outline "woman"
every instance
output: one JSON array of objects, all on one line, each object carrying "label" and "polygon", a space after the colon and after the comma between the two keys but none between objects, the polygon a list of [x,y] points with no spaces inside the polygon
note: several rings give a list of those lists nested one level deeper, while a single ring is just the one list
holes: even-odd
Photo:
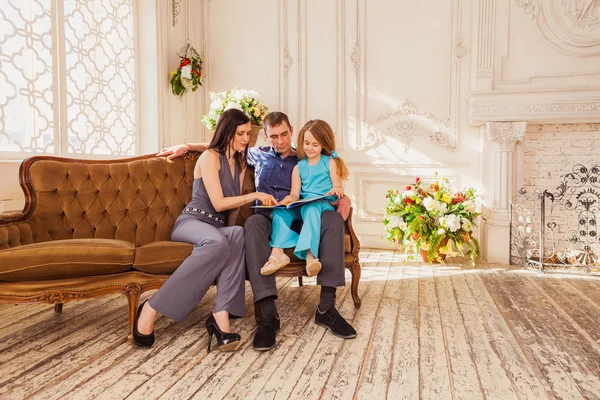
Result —
[{"label": "woman", "polygon": [[143,303],[138,310],[134,327],[134,344],[149,348],[154,342],[153,326],[158,312],[178,322],[182,322],[201,300],[211,285],[216,282],[217,290],[213,312],[205,323],[209,335],[208,348],[210,352],[212,336],[216,336],[219,349],[227,351],[236,349],[241,339],[239,334],[230,333],[229,315],[244,317],[244,240],[243,228],[235,225],[240,205],[258,200],[266,204],[277,202],[270,194],[256,192],[240,196],[241,186],[246,168],[247,145],[251,126],[249,119],[241,110],[229,109],[222,114],[217,124],[214,136],[206,151],[200,157],[195,167],[192,199],[175,222],[171,240],[194,244],[194,251],[183,262],[153,297]]}]

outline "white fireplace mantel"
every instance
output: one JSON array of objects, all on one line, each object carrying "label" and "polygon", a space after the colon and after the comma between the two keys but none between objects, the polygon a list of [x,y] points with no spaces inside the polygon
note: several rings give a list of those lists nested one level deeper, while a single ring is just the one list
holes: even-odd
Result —
[{"label": "white fireplace mantel", "polygon": [[600,121],[600,90],[583,90],[573,91],[546,91],[519,93],[494,92],[482,93],[472,93],[467,97],[468,109],[468,123],[472,126],[478,126],[488,122],[517,121],[527,121],[531,123],[583,123]]}]

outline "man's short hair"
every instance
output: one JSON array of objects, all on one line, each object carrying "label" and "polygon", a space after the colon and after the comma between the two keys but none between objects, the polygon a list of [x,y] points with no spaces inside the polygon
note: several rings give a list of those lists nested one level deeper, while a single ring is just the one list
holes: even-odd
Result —
[{"label": "man's short hair", "polygon": [[286,123],[289,129],[291,126],[288,116],[282,112],[271,112],[264,118],[263,123],[263,128],[266,132],[268,127],[275,127],[281,125],[282,123]]}]

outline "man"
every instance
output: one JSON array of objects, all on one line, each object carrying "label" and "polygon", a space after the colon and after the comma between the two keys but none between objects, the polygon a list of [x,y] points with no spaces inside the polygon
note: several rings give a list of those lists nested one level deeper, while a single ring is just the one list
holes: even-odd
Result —
[{"label": "man", "polygon": [[[315,317],[315,323],[328,329],[335,335],[344,338],[355,338],[356,332],[348,322],[340,315],[335,306],[336,287],[345,285],[344,252],[344,221],[348,216],[351,201],[346,197],[333,204],[337,206],[337,211],[326,211],[322,214],[321,239],[319,250],[319,258],[323,266],[317,277],[317,284],[321,286],[320,300]],[[261,318],[253,341],[254,349],[261,351],[270,350],[276,346],[276,334],[280,328],[280,322],[275,304],[277,297],[275,275],[264,276],[260,274],[260,269],[267,261],[271,250],[270,246],[271,226],[270,211],[262,209],[245,222],[245,239],[246,265],[255,300],[261,311]],[[293,129],[286,114],[279,112],[273,112],[266,116],[263,122],[265,138],[272,146],[253,147],[248,150],[248,164],[255,168],[255,190],[271,194],[279,201],[290,193],[292,172],[298,161],[295,150],[292,146]],[[207,146],[203,144],[176,145],[160,152],[159,156],[167,155],[169,159],[180,156],[188,150],[203,151]]]}]

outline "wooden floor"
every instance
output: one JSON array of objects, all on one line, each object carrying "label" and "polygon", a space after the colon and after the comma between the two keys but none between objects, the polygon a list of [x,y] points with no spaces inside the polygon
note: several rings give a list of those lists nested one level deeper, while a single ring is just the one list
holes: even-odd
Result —
[{"label": "wooden floor", "polygon": [[338,307],[359,332],[356,340],[340,340],[313,323],[319,292],[312,279],[305,279],[305,286],[299,287],[296,279],[279,279],[280,296],[278,306],[282,323],[277,350],[256,353],[251,346],[255,327],[250,290],[247,290],[247,317],[233,322],[234,331],[241,333],[244,343],[236,353],[206,352],[207,338],[204,323],[211,310],[214,288],[182,325],[160,317],[156,325],[157,340],[152,350],[139,349],[126,342],[126,299],[116,296],[65,304],[62,315],[55,315],[51,305],[0,305],[0,399],[86,399],[90,398],[171,399],[202,398],[269,399],[363,398],[484,399],[600,398],[600,278],[593,276],[539,273],[486,264],[475,269],[462,265],[430,266],[417,263],[403,263],[404,256],[392,251],[366,251],[361,254],[363,273],[360,288],[363,304],[356,312],[348,288],[338,292]]}]

